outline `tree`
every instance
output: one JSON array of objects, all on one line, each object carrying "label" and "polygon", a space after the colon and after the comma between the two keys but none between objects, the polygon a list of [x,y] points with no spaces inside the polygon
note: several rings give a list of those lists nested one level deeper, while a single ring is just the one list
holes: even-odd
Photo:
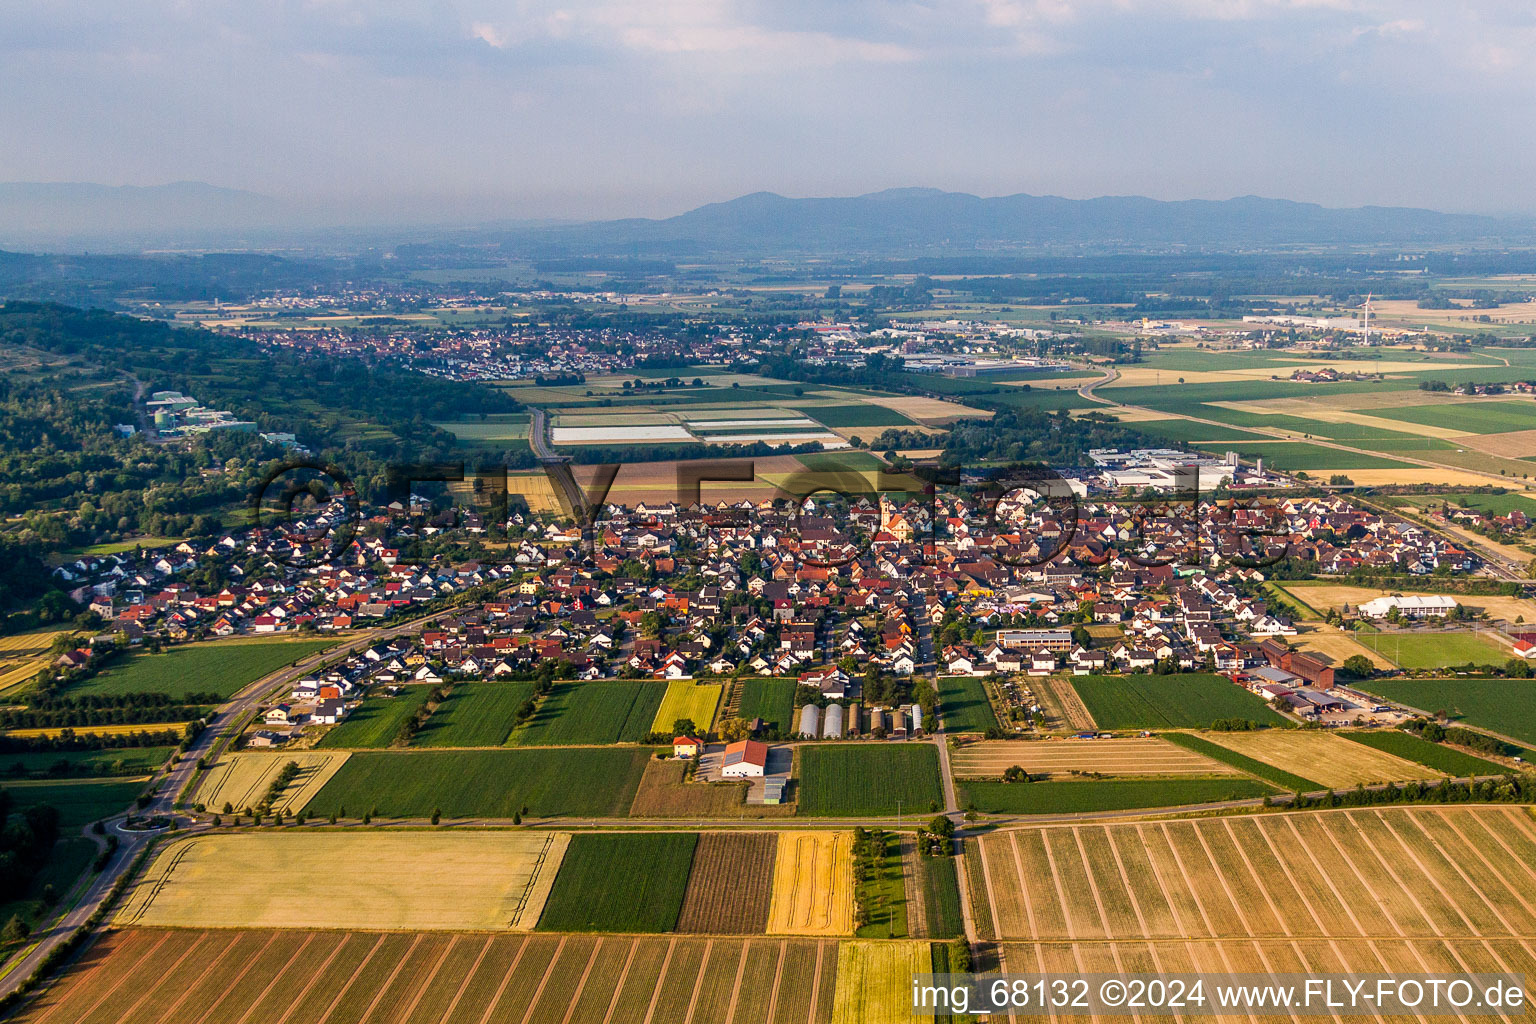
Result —
[{"label": "tree", "polygon": [[0,941],[9,944],[19,943],[27,938],[30,934],[32,928],[18,915],[12,915],[0,931]]},{"label": "tree", "polygon": [[695,736],[697,732],[697,727],[694,721],[690,718],[679,718],[674,721],[674,735],[683,736]]},{"label": "tree", "polygon": [[1020,766],[1014,765],[1005,769],[1002,777],[1004,782],[1008,783],[1025,782],[1029,781],[1028,773]]},{"label": "tree", "polygon": [[721,739],[727,742],[734,742],[749,738],[751,734],[751,723],[740,717],[726,718],[720,725],[719,732]]},{"label": "tree", "polygon": [[1370,678],[1374,673],[1374,667],[1370,659],[1363,655],[1356,654],[1344,660],[1341,667],[1350,674],[1358,678]]},{"label": "tree", "polygon": [[440,809],[434,808],[431,815],[431,824],[436,825],[440,823],[441,814]]}]

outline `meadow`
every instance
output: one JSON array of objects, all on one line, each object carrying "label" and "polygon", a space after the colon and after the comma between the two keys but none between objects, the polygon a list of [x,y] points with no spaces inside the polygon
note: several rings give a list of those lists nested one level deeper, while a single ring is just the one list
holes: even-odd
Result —
[{"label": "meadow", "polygon": [[1187,728],[1205,728],[1215,720],[1234,719],[1248,720],[1260,724],[1283,725],[1287,722],[1260,698],[1219,675],[1202,673],[1160,675],[1074,676],[1071,683],[1101,730]]},{"label": "meadow", "polygon": [[467,682],[456,684],[447,699],[437,709],[411,740],[412,747],[495,747],[503,744],[511,731],[515,714],[520,706],[534,695],[534,684],[529,682]]},{"label": "meadow", "polygon": [[100,780],[59,781],[55,782],[9,781],[5,783],[5,790],[19,808],[34,804],[49,804],[59,809],[61,834],[74,832],[91,823],[124,812],[146,788],[147,778],[124,781]]},{"label": "meadow", "polygon": [[738,682],[738,704],[736,716],[749,722],[760,717],[769,726],[788,730],[793,724],[793,705],[796,683],[790,679],[748,679]]},{"label": "meadow", "polygon": [[546,746],[640,742],[651,731],[655,717],[669,685],[661,681],[606,680],[602,681],[557,683],[539,705],[533,716],[512,731],[506,742],[509,746]]},{"label": "meadow", "polygon": [[1385,730],[1368,732],[1349,731],[1338,734],[1343,738],[1372,747],[1396,757],[1424,765],[1437,772],[1456,777],[1488,776],[1503,774],[1510,770],[1501,765],[1442,744],[1432,742],[1399,730]]},{"label": "meadow", "polygon": [[1046,781],[1011,783],[977,780],[958,783],[961,803],[984,813],[1001,814],[1058,814],[1143,808],[1160,808],[1258,798],[1275,792],[1273,787],[1258,780],[1232,776],[1212,779],[1180,778]]},{"label": "meadow", "polygon": [[[127,928],[109,931],[89,946],[62,978],[21,1009],[19,1019],[29,1024],[102,1018],[145,1024],[257,1021],[392,1020],[404,1024],[475,1024],[490,1020],[632,1024],[684,1020],[690,1005],[698,1024],[827,1024],[832,1016],[839,956],[836,941],[752,938],[523,934],[330,932]],[[195,956],[198,970],[177,971],[170,968]]]},{"label": "meadow", "polygon": [[1373,680],[1363,685],[1371,692],[1432,714],[1443,710],[1462,723],[1500,733],[1521,742],[1536,745],[1536,681],[1526,680],[1479,678],[1455,678],[1453,679]]},{"label": "meadow", "polygon": [[674,680],[667,684],[665,695],[653,718],[650,731],[667,734],[673,733],[676,721],[687,719],[695,723],[697,732],[709,732],[712,728],[722,689],[720,684],[697,683],[689,680]]},{"label": "meadow", "polygon": [[940,676],[938,682],[941,712],[946,733],[983,733],[999,726],[982,680],[972,676]]},{"label": "meadow", "polygon": [[391,746],[399,735],[401,729],[430,698],[433,687],[421,684],[401,687],[395,695],[380,694],[366,697],[357,708],[340,723],[330,728],[316,745],[323,749],[382,748]]},{"label": "meadow", "polygon": [[310,816],[332,814],[358,819],[369,810],[388,817],[427,818],[437,809],[444,817],[509,819],[520,810],[535,817],[620,817],[627,814],[650,755],[649,748],[589,749],[368,751],[354,753],[305,808]]},{"label": "meadow", "polygon": [[[366,834],[325,830],[283,830],[199,836],[167,845],[128,888],[114,922],[119,926],[387,929],[530,929],[537,920],[570,838],[563,833],[445,831],[425,834],[399,833]],[[346,871],[294,870],[297,865],[364,864],[388,865],[387,870]],[[450,890],[422,884],[422,876],[451,864],[454,878]]]},{"label": "meadow", "polygon": [[655,833],[577,834],[571,840],[538,924],[540,931],[642,933],[671,931],[676,926],[688,884],[698,837],[696,833],[659,832]]},{"label": "meadow", "polygon": [[938,753],[931,744],[863,743],[806,745],[798,748],[798,807],[801,815],[822,816],[894,815],[899,812],[921,814],[944,802],[939,777]]},{"label": "meadow", "polygon": [[241,642],[214,641],[178,647],[162,653],[134,652],[82,683],[69,687],[68,696],[73,697],[148,692],[162,692],[180,700],[192,693],[216,693],[227,699],[258,679],[337,643],[335,638],[285,641]]},{"label": "meadow", "polygon": [[24,752],[0,754],[0,773],[11,778],[43,776],[55,777],[68,775],[101,776],[149,775],[162,766],[174,751],[175,747],[136,747],[83,751]]}]

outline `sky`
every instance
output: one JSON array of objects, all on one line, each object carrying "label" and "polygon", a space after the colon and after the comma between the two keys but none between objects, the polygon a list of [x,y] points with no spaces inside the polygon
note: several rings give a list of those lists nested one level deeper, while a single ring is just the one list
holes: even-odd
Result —
[{"label": "sky", "polygon": [[453,218],[659,216],[762,189],[789,195],[851,195],[890,187],[927,186],[980,194],[1145,195],[1165,199],[1266,195],[1347,207],[1369,203],[1491,213],[1535,213],[1536,3],[1498,0],[954,0],[921,3],[866,0],[596,0],[592,3],[464,0],[53,0],[0,7],[0,181],[73,181],[145,185],[191,179],[376,218],[402,211]]}]

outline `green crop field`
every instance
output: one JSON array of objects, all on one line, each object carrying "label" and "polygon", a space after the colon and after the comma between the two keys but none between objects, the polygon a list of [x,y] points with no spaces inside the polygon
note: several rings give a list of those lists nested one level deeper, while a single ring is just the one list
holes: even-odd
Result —
[{"label": "green crop field", "polygon": [[963,934],[963,921],[954,856],[937,856],[917,858],[920,886],[927,919],[928,937],[939,939],[955,938]]},{"label": "green crop field", "polygon": [[540,931],[641,933],[671,931],[675,927],[685,894],[698,837],[696,833],[670,833],[573,834],[537,927]]},{"label": "green crop field", "polygon": [[1536,745],[1536,681],[1511,679],[1457,678],[1417,680],[1373,680],[1364,685],[1371,692],[1432,714],[1442,710],[1466,724],[1506,735],[1524,743]]},{"label": "green crop field", "polygon": [[447,818],[510,818],[526,806],[529,816],[620,817],[627,815],[650,753],[649,748],[588,749],[368,751],[353,753],[306,807],[310,816],[345,812],[353,819],[374,808],[384,816],[426,818],[437,808]]},{"label": "green crop field", "polygon": [[1517,509],[1528,515],[1536,515],[1536,496],[1512,491],[1500,494],[1488,493],[1453,493],[1410,495],[1389,498],[1390,502],[1395,505],[1405,504],[1420,508],[1438,510],[1443,505],[1473,509],[1492,515],[1504,515]]},{"label": "green crop field", "polygon": [[87,824],[125,811],[147,787],[147,779],[130,781],[98,780],[44,782],[7,782],[5,788],[18,808],[35,804],[49,804],[59,809],[61,834],[75,833]]},{"label": "green crop field", "polygon": [[941,676],[938,683],[941,708],[945,731],[949,733],[964,732],[983,732],[997,727],[998,723],[981,678],[967,676]]},{"label": "green crop field", "polygon": [[343,721],[330,729],[316,746],[327,749],[360,748],[380,748],[390,746],[399,733],[400,729],[431,696],[432,687],[427,685],[404,686],[395,696],[369,696]]},{"label": "green crop field", "polygon": [[639,742],[650,732],[655,716],[667,691],[667,683],[659,681],[614,680],[610,681],[568,682],[556,684],[531,718],[513,731],[506,741],[510,746],[545,746]]},{"label": "green crop field", "polygon": [[1480,433],[1497,433],[1532,429],[1536,429],[1536,401],[1509,401],[1444,403],[1373,410],[1372,415],[1399,421]]},{"label": "green crop field", "polygon": [[417,747],[493,747],[502,745],[510,732],[517,709],[534,694],[534,684],[529,682],[474,682],[456,684],[448,698],[433,714],[413,738],[411,745]]},{"label": "green crop field", "polygon": [[1508,651],[1478,634],[1470,632],[1412,633],[1398,632],[1368,632],[1356,631],[1355,638],[1362,644],[1406,669],[1444,668],[1472,664],[1502,664],[1511,657]]},{"label": "green crop field", "polygon": [[336,638],[307,640],[259,642],[207,642],[175,648],[160,654],[136,652],[113,664],[92,678],[68,689],[68,696],[74,697],[160,691],[180,699],[191,693],[217,693],[227,698],[265,675],[337,643]]},{"label": "green crop field", "polygon": [[1340,732],[1345,738],[1456,777],[1461,777],[1503,774],[1509,770],[1500,765],[1447,746],[1429,741],[1402,731],[1392,730],[1369,732]]},{"label": "green crop field", "polygon": [[1178,745],[1251,774],[1289,790],[1306,793],[1327,789],[1324,785],[1283,770],[1279,768],[1189,733],[1170,732],[1163,734],[1163,738]]},{"label": "green crop field", "polygon": [[1108,730],[1130,729],[1206,728],[1214,721],[1228,719],[1246,719],[1260,724],[1283,725],[1287,722],[1260,698],[1219,675],[1193,673],[1164,675],[1091,676],[1073,677],[1072,683],[1100,728]]},{"label": "green crop field", "polygon": [[983,781],[965,783],[961,786],[960,803],[986,813],[1015,814],[1050,814],[1181,806],[1261,797],[1275,792],[1274,787],[1255,779],[1221,778],[1217,779],[1165,779],[1011,783]]},{"label": "green crop field", "polygon": [[876,743],[808,745],[799,748],[799,814],[817,816],[893,815],[899,812],[917,814],[930,813],[933,805],[941,806],[944,799],[940,782],[937,750],[930,743],[908,744]]},{"label": "green crop field", "polygon": [[819,472],[836,472],[840,471],[861,472],[880,469],[885,466],[884,462],[870,452],[856,451],[830,451],[826,452],[810,452],[794,456],[807,469]]},{"label": "green crop field", "polygon": [[797,682],[791,679],[748,679],[737,684],[740,690],[738,716],[748,721],[759,717],[771,727],[776,726],[783,731],[792,728],[793,702]]},{"label": "green crop field", "polygon": [[899,427],[912,425],[913,421],[897,411],[869,403],[851,403],[845,405],[800,407],[800,411],[829,427]]},{"label": "green crop field", "polygon": [[1203,444],[1195,446],[1217,454],[1231,450],[1237,451],[1242,458],[1251,461],[1262,457],[1266,466],[1285,471],[1305,470],[1310,471],[1350,469],[1406,468],[1407,464],[1381,456],[1355,453],[1302,442],[1277,441],[1273,442],[1229,442],[1222,444]]},{"label": "green crop field", "polygon": [[1263,435],[1225,426],[1218,426],[1181,419],[1137,422],[1131,425],[1133,429],[1168,441],[1186,443],[1201,441],[1213,442],[1255,440],[1263,440]]},{"label": "green crop field", "polygon": [[0,754],[0,775],[12,777],[46,775],[60,777],[77,776],[130,775],[147,775],[160,768],[174,751],[174,747],[158,746],[78,751],[46,751]]}]

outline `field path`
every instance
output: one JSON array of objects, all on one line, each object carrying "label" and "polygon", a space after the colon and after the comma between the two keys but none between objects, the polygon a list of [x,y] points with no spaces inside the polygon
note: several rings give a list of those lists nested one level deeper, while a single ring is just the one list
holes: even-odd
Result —
[{"label": "field path", "polygon": [[669,942],[647,1009],[643,1024],[651,1024],[652,1020],[666,974],[678,940],[674,936]]},{"label": "field path", "polygon": [[691,1024],[703,986],[714,944],[714,939],[706,940],[705,947],[683,1024]]},{"label": "field path", "polygon": [[817,1012],[825,949],[825,943],[818,941],[816,962],[809,1002],[807,1024],[815,1024],[817,1017]]},{"label": "field path", "polygon": [[[488,936],[475,960],[464,976],[443,1014],[443,1020],[451,1020],[455,1010],[469,984],[470,980],[478,971],[494,940],[495,936]],[[525,935],[511,966],[515,969],[529,940]]]},{"label": "field path", "polygon": [[[1029,888],[1025,878],[1022,863],[1022,857],[1018,845],[1018,835],[1016,831],[1009,835],[1009,841],[1014,871],[1020,886],[1020,890],[1023,898],[1025,913],[1031,937],[1038,937],[1039,931],[1036,921],[1033,901],[1029,893]],[[996,921],[996,912],[994,907],[993,914]]]},{"label": "field path", "polygon": [[[528,1024],[543,992],[566,945],[567,937],[562,935],[534,991],[529,997],[526,1009],[521,1018],[522,1024]],[[502,980],[494,996],[488,1005],[479,1024],[488,1024],[494,1012],[501,1000],[515,973],[517,962],[515,959]],[[522,950],[518,953],[520,960]]]},{"label": "field path", "polygon": [[750,948],[750,939],[743,943],[733,984],[725,1020],[727,1024],[734,1019]]},{"label": "field path", "polygon": [[782,938],[779,943],[779,951],[775,969],[774,979],[769,994],[767,1012],[763,1020],[772,1023],[777,1005],[777,1000],[783,973],[783,968],[786,957],[788,941]]},{"label": "field path", "polygon": [[1218,934],[1212,925],[1207,911],[1199,896],[1199,888],[1194,882],[1173,840],[1167,822],[1161,822],[1160,828],[1163,838],[1184,881],[1186,888],[1199,911],[1206,935],[1214,936]]}]

